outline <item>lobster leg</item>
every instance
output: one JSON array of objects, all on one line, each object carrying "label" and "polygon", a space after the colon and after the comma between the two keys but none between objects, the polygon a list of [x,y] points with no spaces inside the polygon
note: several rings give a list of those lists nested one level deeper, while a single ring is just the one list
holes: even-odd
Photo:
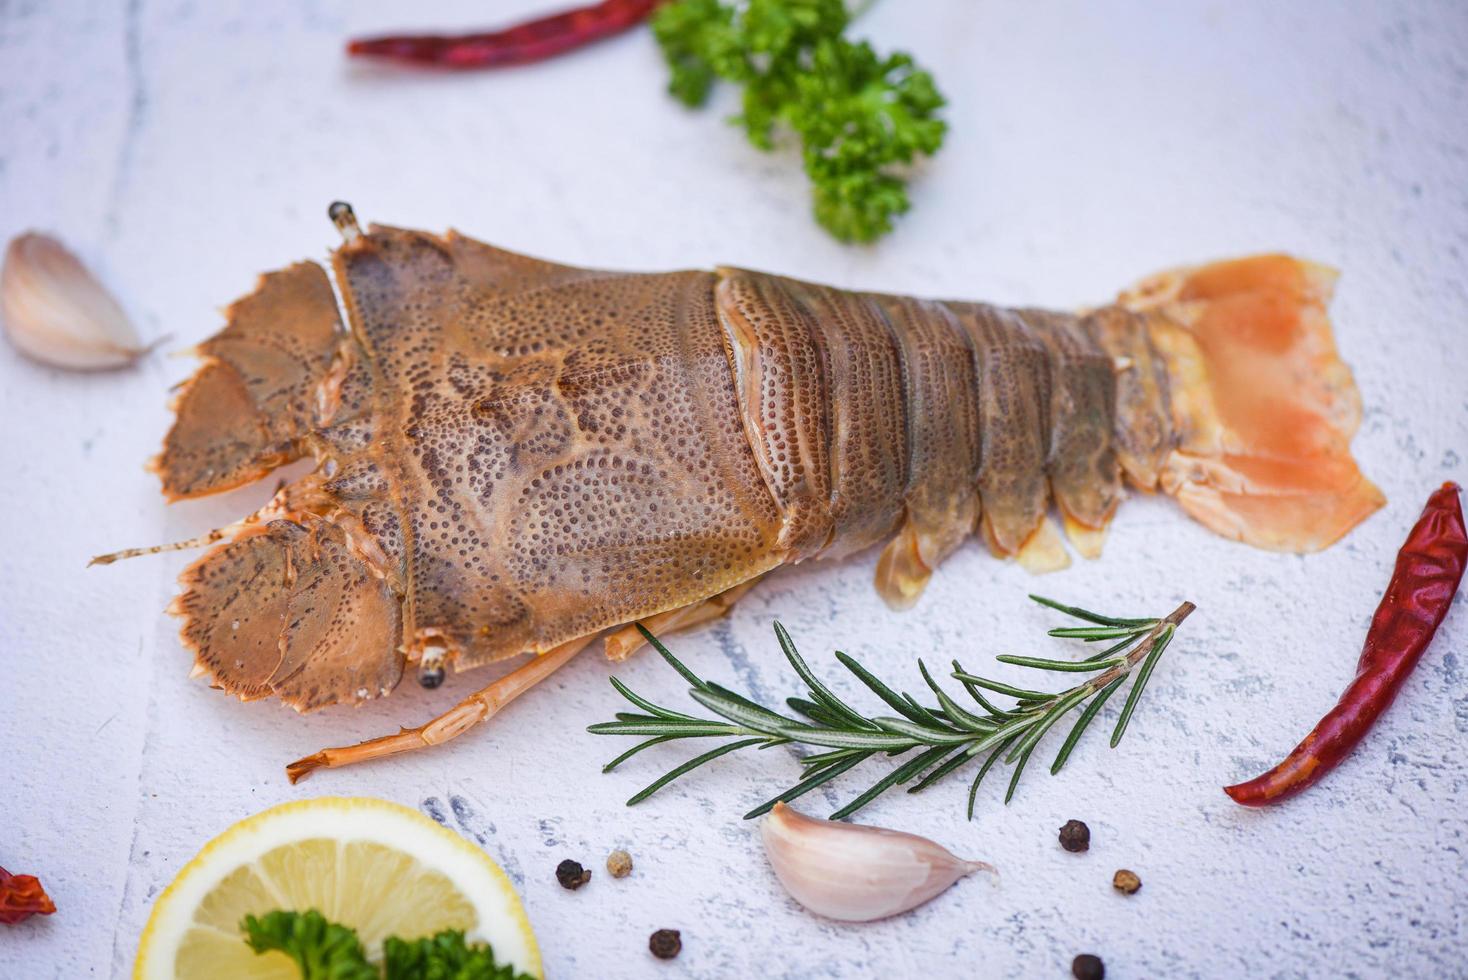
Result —
[{"label": "lobster leg", "polygon": [[[560,645],[471,695],[449,711],[419,727],[349,746],[326,748],[287,765],[287,775],[293,784],[317,769],[339,767],[442,744],[496,715],[498,711],[575,657],[595,638],[595,634]],[[758,582],[760,576],[703,601],[648,618],[643,624],[656,634],[684,629],[720,619]],[[646,642],[634,626],[626,626],[608,635],[605,642],[608,659],[623,661]]]},{"label": "lobster leg", "polygon": [[[642,625],[656,635],[661,636],[666,633],[689,628],[717,620],[727,615],[735,603],[752,589],[762,576],[757,577],[705,600],[650,617],[642,621]],[[605,641],[606,656],[612,661],[623,661],[647,642],[635,625],[627,625],[609,634]]]},{"label": "lobster leg", "polygon": [[1055,523],[1049,516],[1045,516],[1038,526],[1020,546],[1015,556],[1020,565],[1031,574],[1043,574],[1064,569],[1070,565],[1070,559]]},{"label": "lobster leg", "polygon": [[285,769],[292,784],[320,768],[337,768],[396,754],[427,748],[447,742],[497,714],[502,708],[571,660],[596,638],[593,634],[563,644],[545,653],[473,694],[447,712],[416,728],[362,742],[356,745],[326,748],[289,764]]}]

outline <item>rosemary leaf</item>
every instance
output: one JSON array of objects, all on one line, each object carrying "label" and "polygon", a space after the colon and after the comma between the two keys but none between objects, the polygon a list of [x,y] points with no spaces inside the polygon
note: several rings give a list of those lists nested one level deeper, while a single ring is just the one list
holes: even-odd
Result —
[{"label": "rosemary leaf", "polygon": [[1170,625],[1164,629],[1155,642],[1150,653],[1146,657],[1130,691],[1110,741],[1110,747],[1115,748],[1121,740],[1144,688],[1150,678],[1152,672],[1174,633],[1175,627]]},{"label": "rosemary leaf", "polygon": [[977,755],[992,745],[1007,741],[1012,736],[1017,737],[1034,724],[1034,717],[1033,713],[1018,714],[1011,720],[993,732],[980,738],[966,749],[967,754],[972,757]]},{"label": "rosemary leaf", "polygon": [[1139,630],[1134,627],[1096,627],[1060,627],[1049,630],[1047,635],[1058,638],[1080,639],[1090,642],[1106,639],[1134,636],[1140,632],[1145,633],[1145,629]]},{"label": "rosemary leaf", "polygon": [[935,681],[920,658],[918,662],[920,674],[938,699],[947,716],[954,724],[971,732],[992,732],[996,726],[994,721],[974,715],[955,702]]},{"label": "rosemary leaf", "polygon": [[907,790],[908,793],[918,793],[930,785],[940,780],[955,770],[971,761],[971,758],[965,751],[951,757],[927,774],[918,782]]},{"label": "rosemary leaf", "polygon": [[672,666],[695,688],[702,688],[704,682],[676,658],[659,639],[655,636],[639,621],[635,625],[642,637]]},{"label": "rosemary leaf", "polygon": [[747,708],[759,712],[765,712],[780,718],[779,715],[736,692],[719,684],[705,681],[705,689],[713,693],[743,705]]},{"label": "rosemary leaf", "polygon": [[1110,697],[1125,681],[1127,677],[1121,676],[1104,687],[1085,708],[1065,740],[1050,770],[1052,775],[1058,773],[1063,766],[1085,730]]},{"label": "rosemary leaf", "polygon": [[867,748],[879,750],[912,748],[915,743],[907,736],[863,730],[855,731],[842,731],[792,723],[781,728],[778,733],[794,741],[837,748]]},{"label": "rosemary leaf", "polygon": [[916,742],[932,745],[962,744],[971,740],[971,733],[952,731],[946,727],[939,729],[918,725],[904,719],[880,716],[872,720],[885,731],[908,736]]},{"label": "rosemary leaf", "polygon": [[825,752],[815,753],[803,757],[798,761],[809,770],[814,770],[841,761],[854,755],[865,757],[871,754],[873,750],[853,749],[848,748],[844,749],[836,749]]},{"label": "rosemary leaf", "polygon": [[767,812],[778,802],[790,802],[849,770],[864,761],[869,755],[863,754],[831,766],[805,778],[794,786],[745,814],[743,819],[751,819]]},{"label": "rosemary leaf", "polygon": [[657,706],[638,695],[616,677],[611,677],[610,681],[613,687],[631,703],[651,715],[664,718],[686,720],[694,720],[691,716]]},{"label": "rosemary leaf", "polygon": [[794,721],[762,707],[728,697],[707,686],[701,690],[696,689],[689,692],[690,697],[716,713],[744,727],[762,732],[773,732]]},{"label": "rosemary leaf", "polygon": [[1037,669],[1064,672],[1091,672],[1108,668],[1120,664],[1121,660],[1108,659],[1104,660],[1093,658],[1081,661],[1068,661],[1010,655],[998,655],[995,660],[1003,663]]},{"label": "rosemary leaf", "polygon": [[791,697],[787,699],[787,705],[793,709],[820,724],[838,728],[842,726],[843,721],[839,715],[825,707],[812,701],[800,698]]},{"label": "rosemary leaf", "polygon": [[1018,759],[1027,758],[1033,748],[1049,729],[1061,718],[1090,694],[1084,687],[1060,699],[1037,720],[1024,734],[1016,747],[1005,760],[1009,764],[1015,764]]},{"label": "rosemary leaf", "polygon": [[777,640],[788,660],[810,689],[815,700],[826,705],[859,726],[866,726],[866,720],[843,702],[818,679],[798,653],[792,640],[785,628],[778,621],[773,625]]},{"label": "rosemary leaf", "polygon": [[816,703],[824,709],[825,713],[836,719],[834,723],[837,727],[849,725],[868,730],[877,730],[877,728],[864,718],[853,718],[845,713],[850,710],[847,706],[833,695],[824,694],[819,691],[813,691],[812,696]]},{"label": "rosemary leaf", "polygon": [[1051,699],[1053,695],[1019,688],[973,675],[955,671],[951,676],[959,680],[1002,694],[1022,700],[1032,700],[1038,703]]},{"label": "rosemary leaf", "polygon": [[588,726],[587,731],[592,734],[633,735],[661,735],[666,734],[677,737],[732,736],[751,734],[748,730],[737,726],[720,724],[712,721],[699,724],[688,724],[669,720],[655,723],[640,723],[621,722],[601,723]]},{"label": "rosemary leaf", "polygon": [[852,815],[892,786],[903,784],[943,755],[953,750],[954,746],[941,745],[930,749],[889,773],[851,801],[830,815],[828,819],[839,820]]},{"label": "rosemary leaf", "polygon": [[919,708],[915,710],[911,705],[863,667],[860,663],[843,652],[837,651],[834,655],[842,664],[888,705],[910,720],[919,724],[930,724],[930,718]]},{"label": "rosemary leaf", "polygon": [[984,778],[1013,739],[1013,737],[998,744],[979,770],[971,784],[968,798],[967,813],[967,819],[972,820],[976,796],[980,784]]},{"label": "rosemary leaf", "polygon": [[602,770],[603,773],[609,773],[629,758],[645,749],[674,739],[679,736],[669,734],[655,736],[637,744],[605,765]]},{"label": "rosemary leaf", "polygon": [[1031,742],[1023,750],[1014,764],[1014,769],[1005,794],[1003,802],[1005,806],[1009,804],[1014,794],[1021,776],[1033,751],[1035,743]]},{"label": "rosemary leaf", "polygon": [[671,782],[704,764],[723,755],[757,744],[761,739],[753,738],[725,744],[687,761],[653,782],[629,799],[626,805],[631,806],[643,801]]},{"label": "rosemary leaf", "polygon": [[979,687],[971,682],[962,680],[962,676],[968,673],[955,658],[952,662],[953,672],[950,676],[960,679],[962,684],[973,699],[991,715],[997,717],[1011,717],[1015,712],[1003,710],[992,704],[984,695]]},{"label": "rosemary leaf", "polygon": [[1076,607],[1063,604],[1051,599],[1030,593],[1029,598],[1039,604],[1079,619],[1107,626],[1127,626],[1148,629],[1156,625],[1159,621],[1155,619],[1131,619],[1106,616]]},{"label": "rosemary leaf", "polygon": [[918,702],[911,695],[904,692],[902,696],[911,709],[925,719],[927,724],[938,726],[942,726],[945,722],[935,713]]}]

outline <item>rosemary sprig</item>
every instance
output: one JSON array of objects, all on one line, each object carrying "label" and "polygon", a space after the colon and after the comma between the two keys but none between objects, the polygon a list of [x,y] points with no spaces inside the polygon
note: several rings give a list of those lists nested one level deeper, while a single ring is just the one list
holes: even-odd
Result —
[{"label": "rosemary sprig", "polygon": [[[1113,641],[1106,649],[1082,661],[1000,655],[998,661],[1044,671],[1094,673],[1093,677],[1066,690],[1050,693],[1017,687],[970,673],[955,659],[949,676],[960,684],[978,708],[965,707],[940,686],[920,659],[918,672],[939,703],[927,707],[905,692],[897,693],[847,654],[836,652],[837,660],[898,715],[864,716],[825,686],[802,658],[784,627],[776,621],[773,630],[788,661],[810,690],[808,698],[790,697],[786,704],[799,718],[770,710],[726,688],[698,677],[639,623],[643,636],[690,683],[689,697],[722,719],[700,718],[654,705],[612,677],[613,687],[644,714],[618,712],[616,721],[588,727],[592,734],[647,736],[645,740],[616,758],[602,770],[608,773],[642,749],[681,738],[737,738],[687,761],[657,779],[627,801],[631,805],[642,801],[674,780],[712,760],[740,749],[794,743],[826,749],[803,757],[804,777],[795,785],[744,815],[750,819],[815,789],[878,754],[913,755],[830,816],[832,820],[846,818],[892,787],[910,784],[909,794],[923,790],[984,754],[968,795],[968,817],[972,819],[979,784],[999,761],[1014,767],[1003,802],[1010,802],[1030,757],[1046,733],[1068,713],[1085,705],[1050,768],[1053,775],[1063,767],[1080,738],[1106,702],[1134,672],[1136,677],[1109,741],[1114,749],[1124,734],[1144,688],[1179,625],[1196,607],[1187,601],[1163,619],[1109,617],[1032,595],[1034,601],[1091,625],[1050,629],[1049,635],[1091,643]],[[1016,699],[1007,710],[992,703],[985,691]]]}]

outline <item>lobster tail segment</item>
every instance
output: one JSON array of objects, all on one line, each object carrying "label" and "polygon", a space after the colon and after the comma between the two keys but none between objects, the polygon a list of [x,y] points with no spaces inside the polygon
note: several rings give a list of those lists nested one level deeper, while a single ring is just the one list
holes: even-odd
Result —
[{"label": "lobster tail segment", "polygon": [[[1126,393],[1121,393],[1122,431],[1133,432],[1142,486],[1153,471],[1163,491],[1175,496],[1188,514],[1219,534],[1270,550],[1309,552],[1327,548],[1386,502],[1380,490],[1363,475],[1348,449],[1361,419],[1360,397],[1349,369],[1338,356],[1326,311],[1336,277],[1334,270],[1286,256],[1269,255],[1169,271],[1147,279],[1120,296],[1120,305],[1145,316],[1152,346],[1165,365],[1171,419],[1139,414],[1127,420]],[[1160,404],[1137,394],[1132,406]]]}]

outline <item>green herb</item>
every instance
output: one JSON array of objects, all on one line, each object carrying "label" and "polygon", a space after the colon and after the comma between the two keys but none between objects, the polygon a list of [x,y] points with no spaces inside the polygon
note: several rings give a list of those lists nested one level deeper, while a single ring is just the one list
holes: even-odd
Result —
[{"label": "green herb", "polygon": [[392,936],[383,943],[383,967],[381,971],[370,963],[355,930],[329,921],[317,910],[302,912],[276,910],[260,918],[248,914],[242,923],[248,945],[258,954],[273,950],[288,954],[299,966],[303,980],[530,980],[529,975],[515,972],[511,965],[497,965],[489,944],[467,943],[461,930],[446,930],[428,938],[407,941]]},{"label": "green herb", "polygon": [[273,950],[285,953],[295,961],[304,980],[378,980],[379,973],[367,960],[361,943],[354,930],[328,921],[316,910],[301,913],[277,910],[261,918],[247,914],[242,924],[249,945],[258,954]]},{"label": "green herb", "polygon": [[735,118],[759,149],[772,149],[776,126],[789,127],[802,141],[804,167],[813,184],[814,212],[819,223],[842,241],[870,242],[891,230],[893,217],[909,210],[904,170],[917,156],[934,154],[943,141],[947,125],[934,114],[946,103],[930,76],[903,52],[879,57],[867,42],[852,42],[842,36],[851,18],[842,0],[752,0],[727,4],[717,0],[676,0],[658,7],[651,24],[671,69],[669,92],[691,107],[704,105],[717,78],[743,86],[742,114]]},{"label": "green herb", "polygon": [[444,930],[431,937],[408,941],[390,936],[384,943],[384,980],[531,980],[528,974],[519,973],[509,964],[496,964],[490,945],[483,943],[467,944],[460,930]]},{"label": "green herb", "polygon": [[[1042,737],[1068,713],[1085,705],[1050,767],[1057,773],[1103,705],[1141,665],[1110,740],[1114,749],[1125,731],[1148,679],[1179,625],[1196,607],[1187,601],[1162,619],[1108,617],[1033,595],[1036,602],[1091,624],[1052,629],[1049,635],[1092,643],[1116,641],[1101,652],[1079,662],[1003,655],[999,661],[1040,670],[1094,673],[1092,678],[1067,690],[1051,693],[1020,688],[969,673],[955,659],[950,677],[961,684],[975,707],[964,707],[939,685],[920,659],[919,672],[939,703],[926,706],[905,692],[898,694],[852,658],[838,651],[834,656],[897,715],[868,716],[855,710],[824,685],[800,656],[788,634],[778,621],[773,628],[788,662],[809,688],[809,698],[787,698],[787,705],[805,720],[774,712],[722,686],[697,677],[639,623],[642,634],[691,685],[689,697],[723,719],[699,718],[652,704],[612,677],[613,687],[644,713],[618,713],[617,721],[589,726],[592,734],[643,736],[647,739],[616,758],[602,770],[607,773],[646,747],[682,738],[736,738],[674,768],[627,801],[636,804],[691,770],[735,750],[795,743],[826,749],[803,757],[804,778],[789,789],[744,815],[747,820],[811,791],[879,753],[894,756],[916,753],[830,816],[834,819],[846,818],[892,787],[909,784],[908,793],[919,792],[984,754],[968,795],[968,817],[972,818],[977,791],[985,775],[1001,760],[1014,767],[1004,801],[1010,802],[1026,764]],[[1015,699],[1013,707],[997,707],[985,691]]]}]

